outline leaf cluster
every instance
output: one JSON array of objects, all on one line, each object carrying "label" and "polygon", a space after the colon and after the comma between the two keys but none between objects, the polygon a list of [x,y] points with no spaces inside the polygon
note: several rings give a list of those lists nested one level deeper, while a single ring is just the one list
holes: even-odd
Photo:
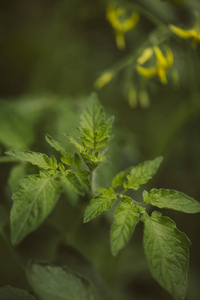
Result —
[{"label": "leaf cluster", "polygon": [[[68,139],[77,149],[79,154],[75,153],[74,156],[66,150],[63,145],[48,134],[45,137],[48,144],[60,154],[60,162],[53,156],[49,157],[45,154],[26,150],[17,150],[7,151],[6,154],[11,156],[18,160],[35,165],[40,169],[39,174],[25,176],[19,183],[18,187],[12,196],[13,204],[10,216],[11,230],[11,241],[13,245],[17,245],[23,239],[31,232],[38,228],[54,208],[62,192],[66,190],[80,196],[84,196],[90,193],[91,187],[90,181],[91,177],[91,173],[100,163],[106,159],[106,155],[103,149],[111,138],[109,134],[112,126],[113,118],[105,122],[105,113],[95,94],[93,94],[88,101],[85,108],[82,113],[80,127],[77,129],[84,135],[79,138],[82,144],[79,143],[73,138],[64,133]],[[86,164],[88,171],[82,163],[82,159]]]},{"label": "leaf cluster", "polygon": [[72,300],[70,299],[79,300],[96,300],[96,293],[94,288],[92,284],[86,279],[80,276],[65,266],[61,267],[55,265],[51,265],[46,263],[36,262],[31,262],[26,269],[26,275],[29,283],[34,292],[39,298],[36,298],[24,290],[8,286],[0,288],[0,300],[34,300],[38,299],[47,300],[55,300],[53,299],[62,300]]},{"label": "leaf cluster", "polygon": [[105,113],[103,108],[97,99],[96,94],[92,94],[81,116],[80,127],[77,128],[82,135],[82,136],[78,138],[79,142],[70,136],[66,135],[70,143],[72,143],[76,148],[81,155],[83,159],[87,165],[90,171],[94,171],[99,164],[107,159],[105,147],[111,139],[110,133],[114,119],[115,118],[111,117],[107,120],[105,120]]},{"label": "leaf cluster", "polygon": [[[150,180],[156,173],[163,159],[161,156],[152,160],[148,160],[136,166],[132,166],[120,172],[114,177],[110,186],[97,189],[85,210],[83,223],[86,223],[108,210],[116,203],[116,208],[110,234],[111,251],[114,256],[128,243],[138,223],[142,221],[144,225],[143,245],[148,265],[153,277],[170,293],[177,299],[183,299],[186,293],[187,283],[187,274],[189,262],[189,251],[190,241],[184,233],[178,230],[174,221],[155,210],[149,215],[149,205],[159,208],[165,208],[187,213],[195,213],[200,212],[200,203],[183,193],[174,190],[153,188],[149,192],[143,191],[143,200],[139,202],[129,193],[136,191]],[[81,115],[80,127],[77,128],[81,135],[76,139],[65,133],[63,134],[78,152],[73,155],[59,142],[49,135],[45,137],[48,144],[60,154],[60,162],[53,156],[49,157],[45,154],[26,150],[12,150],[5,153],[18,160],[35,165],[40,169],[39,174],[25,176],[20,182],[12,196],[13,204],[10,216],[11,232],[11,241],[13,245],[17,245],[31,232],[37,229],[52,211],[63,191],[72,192],[79,196],[91,195],[92,174],[102,161],[107,160],[106,149],[107,145],[112,137],[110,133],[113,121],[113,117],[106,120],[104,110],[94,93],[89,99]],[[83,279],[75,276],[68,269],[34,263],[28,270],[27,276],[31,285],[37,294],[43,299],[60,299],[64,293],[67,299],[80,299],[80,293],[83,299],[96,299],[91,289]],[[69,286],[65,286],[63,282],[68,282]],[[45,283],[50,281],[50,285]]]},{"label": "leaf cluster", "polygon": [[[175,222],[168,217],[162,216],[161,212],[154,210],[150,216],[147,209],[148,204],[158,208],[165,208],[187,213],[196,213],[200,212],[200,203],[192,198],[181,192],[168,189],[153,189],[148,193],[145,189],[143,192],[143,201],[139,202],[136,199],[126,195],[129,190],[137,190],[151,178],[156,172],[162,161],[162,157],[158,157],[153,160],[146,161],[135,167],[130,167],[122,171],[115,176],[112,182],[112,187],[102,188],[96,191],[96,194],[90,202],[85,211],[84,218],[85,223],[91,220],[105,211],[109,210],[118,198],[119,202],[114,213],[114,221],[111,228],[110,235],[111,251],[115,257],[121,249],[128,243],[140,219],[144,224],[144,230],[143,243],[145,254],[149,268],[154,278],[171,294],[177,299],[182,299],[186,296],[187,282],[187,274],[189,263],[189,251],[190,241],[186,235],[177,229]],[[120,193],[113,190],[120,186],[124,189]]]}]

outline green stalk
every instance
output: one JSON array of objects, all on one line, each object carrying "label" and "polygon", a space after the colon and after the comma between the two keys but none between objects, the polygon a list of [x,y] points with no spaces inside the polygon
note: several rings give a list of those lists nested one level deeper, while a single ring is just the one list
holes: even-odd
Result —
[{"label": "green stalk", "polygon": [[90,180],[91,184],[91,196],[93,197],[95,193],[95,184],[94,183],[95,171],[91,171],[91,176]]}]

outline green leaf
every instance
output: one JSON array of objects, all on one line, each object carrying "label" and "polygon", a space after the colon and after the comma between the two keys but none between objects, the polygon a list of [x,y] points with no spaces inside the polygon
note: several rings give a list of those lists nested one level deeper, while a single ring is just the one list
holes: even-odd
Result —
[{"label": "green leaf", "polygon": [[16,288],[10,286],[6,286],[4,287],[0,287],[0,299],[3,300],[36,300],[36,298],[29,294],[24,290]]},{"label": "green leaf", "polygon": [[102,162],[108,157],[105,155],[105,151],[100,151],[101,148],[106,146],[108,142],[112,137],[109,135],[112,125],[114,118],[112,117],[105,122],[105,112],[97,98],[96,94],[92,94],[83,111],[81,115],[81,127],[78,127],[79,132],[84,136],[78,138],[81,143],[76,140],[67,134],[64,133],[64,136],[66,136],[70,143],[74,145],[80,154],[90,170],[92,171]]},{"label": "green leaf", "polygon": [[82,156],[84,160],[88,167],[89,167],[90,171],[94,171],[97,167],[101,163],[107,159],[107,156],[103,154],[106,152],[101,153],[99,152],[98,151],[95,155],[89,154],[82,154]]},{"label": "green leaf", "polygon": [[85,171],[78,170],[78,172],[74,172],[70,170],[68,170],[63,173],[62,174],[61,179],[64,185],[65,185],[70,189],[76,193],[80,195],[84,196],[86,191],[88,191],[90,188],[89,176],[90,174],[89,172]]},{"label": "green leaf", "polygon": [[54,207],[56,203],[61,192],[60,183],[56,177],[49,174],[45,176],[44,172],[40,175],[29,175],[21,180],[19,186],[16,191],[13,195],[12,198],[14,202],[11,211],[10,221],[11,223],[11,240],[13,245],[17,245],[20,241],[30,233],[40,226],[40,225],[50,213]]},{"label": "green leaf", "polygon": [[78,128],[81,133],[82,133],[84,137],[80,138],[83,144],[94,151],[98,151],[99,150],[103,147],[107,145],[108,141],[112,138],[109,136],[114,118],[112,117],[105,121],[105,113],[103,108],[98,100],[97,96],[96,94],[92,94],[85,107],[81,116],[81,128]]},{"label": "green leaf", "polygon": [[113,256],[117,255],[118,251],[124,247],[127,244],[131,237],[136,226],[139,221],[140,210],[138,206],[136,206],[131,198],[125,196],[118,206],[115,212],[114,217],[115,219],[113,224],[111,228],[111,249]]},{"label": "green leaf", "polygon": [[145,224],[144,231],[144,248],[147,261],[150,270],[153,276],[159,283],[163,287],[176,299],[184,299],[186,293],[187,287],[187,275],[189,260],[189,250],[190,242],[188,238],[185,234],[178,230],[175,223],[171,219],[167,217],[163,217],[160,212],[154,211],[150,217],[146,215],[143,219]]},{"label": "green leaf", "polygon": [[105,117],[103,114],[102,119],[102,124],[101,126],[94,128],[96,127],[91,128],[90,130],[86,128],[80,128],[79,126],[78,130],[82,133],[84,137],[81,137],[80,139],[85,146],[96,151],[100,150],[100,149],[108,144],[108,143],[112,138],[113,137],[109,135],[111,130],[114,119],[114,117],[110,117],[105,123]]},{"label": "green leaf", "polygon": [[25,177],[26,173],[26,165],[24,164],[16,164],[18,165],[14,165],[10,172],[8,181],[9,187],[12,193],[13,192],[16,190],[16,189],[18,185],[19,180],[24,177]]},{"label": "green leaf", "polygon": [[90,97],[82,113],[80,118],[81,118],[80,124],[82,128],[84,128],[88,129],[91,134],[92,139],[94,138],[96,130],[100,128],[103,124],[104,126],[105,115],[104,110],[100,103],[96,94],[94,92]]},{"label": "green leaf", "polygon": [[33,127],[29,120],[20,115],[21,114],[16,113],[14,109],[10,107],[5,107],[7,106],[2,103],[1,102],[0,119],[0,143],[2,143],[5,147],[15,149],[21,149],[25,148],[31,144],[34,140],[34,136]]},{"label": "green leaf", "polygon": [[52,169],[54,170],[58,168],[57,163],[55,157],[51,156],[51,158],[50,158],[45,154],[40,153],[31,151],[23,150],[15,150],[11,151],[7,151],[6,154],[15,157],[15,158],[23,161],[28,162],[39,167],[47,170],[48,169]]},{"label": "green leaf", "polygon": [[132,168],[133,167],[130,167],[118,173],[114,178],[112,182],[112,187],[115,188],[120,185],[124,184],[124,183],[126,180],[127,175],[129,174]]},{"label": "green leaf", "polygon": [[87,207],[84,214],[84,223],[86,223],[88,222],[99,215],[104,211],[109,210],[114,203],[116,199],[116,196],[113,189],[110,187],[106,188],[104,188],[99,190],[99,192],[91,201]]},{"label": "green leaf", "polygon": [[110,141],[112,138],[113,137],[109,135],[112,128],[112,125],[114,121],[114,117],[112,116],[105,122],[103,126],[100,127],[98,133],[97,131],[96,140],[96,144],[97,142],[96,149],[98,150],[104,146],[106,146],[109,140]]},{"label": "green leaf", "polygon": [[84,146],[79,143],[73,138],[67,134],[66,133],[62,133],[68,140],[72,145],[74,145],[79,152],[80,153],[84,153],[86,150],[85,146]]},{"label": "green leaf", "polygon": [[132,169],[129,175],[127,175],[127,182],[124,183],[124,188],[128,189],[132,189],[136,190],[143,184],[147,183],[149,179],[151,179],[156,172],[161,163],[163,159],[162,157],[159,157],[153,160],[146,161],[140,164]]},{"label": "green leaf", "polygon": [[95,293],[93,287],[88,280],[78,275],[66,267],[61,267],[39,263],[34,263],[28,268],[27,273],[28,281],[37,295],[43,300],[95,300],[96,298]]},{"label": "green leaf", "polygon": [[143,193],[143,197],[145,202],[153,205],[160,208],[166,208],[170,209],[187,213],[196,213],[200,212],[200,202],[199,202],[183,193],[175,190],[163,189],[153,189],[148,193],[150,194]]},{"label": "green leaf", "polygon": [[46,141],[50,144],[51,148],[52,147],[62,155],[61,157],[61,161],[71,167],[72,167],[73,163],[73,158],[71,154],[67,151],[66,150],[62,145],[62,144],[57,141],[54,139],[48,134],[46,135],[45,136]]},{"label": "green leaf", "polygon": [[81,169],[81,159],[77,153],[76,152],[74,156],[74,160],[75,166],[78,168],[76,169]]}]

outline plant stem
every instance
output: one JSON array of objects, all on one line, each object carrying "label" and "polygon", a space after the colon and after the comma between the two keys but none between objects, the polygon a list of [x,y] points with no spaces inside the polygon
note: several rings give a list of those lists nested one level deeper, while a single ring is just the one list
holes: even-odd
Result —
[{"label": "plant stem", "polygon": [[90,178],[91,186],[91,192],[92,198],[94,196],[95,192],[95,187],[94,183],[95,171],[91,171],[91,180]]}]

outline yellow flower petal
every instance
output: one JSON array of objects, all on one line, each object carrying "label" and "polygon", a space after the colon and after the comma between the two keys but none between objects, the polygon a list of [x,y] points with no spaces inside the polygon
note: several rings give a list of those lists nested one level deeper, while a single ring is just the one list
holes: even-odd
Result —
[{"label": "yellow flower petal", "polygon": [[167,82],[166,74],[166,70],[172,66],[173,62],[173,54],[169,47],[165,46],[166,57],[164,56],[162,52],[158,46],[154,46],[153,49],[149,48],[145,49],[140,57],[138,58],[138,62],[142,64],[148,60],[152,55],[151,50],[155,52],[157,63],[156,61],[156,66],[152,68],[144,68],[139,65],[137,65],[136,69],[143,77],[150,78],[156,75],[158,76],[161,82],[161,83],[166,84]]},{"label": "yellow flower petal", "polygon": [[167,65],[167,60],[163,55],[161,51],[158,46],[154,46],[154,50],[156,55],[157,61],[157,65],[159,65],[165,68]]},{"label": "yellow flower petal", "polygon": [[190,30],[184,30],[180,28],[173,25],[169,25],[169,28],[177,35],[182,38],[186,39],[191,38],[191,34]]},{"label": "yellow flower petal", "polygon": [[167,82],[166,74],[166,70],[163,68],[158,68],[158,75],[160,79],[161,83],[166,84]]},{"label": "yellow flower petal", "polygon": [[126,17],[126,12],[124,9],[120,8],[117,8],[117,10],[113,4],[109,4],[107,8],[106,15],[107,19],[113,28],[115,32],[116,39],[117,45],[120,50],[125,48],[125,42],[124,33],[132,29],[137,23],[139,19],[139,14],[135,12],[134,14],[133,12],[130,18],[123,18]]},{"label": "yellow flower petal", "polygon": [[121,12],[116,10],[115,10],[114,6],[110,4],[111,5],[108,5],[106,13],[107,20],[109,21],[113,28],[117,28],[119,23],[118,18]]},{"label": "yellow flower petal", "polygon": [[165,49],[167,56],[167,68],[170,68],[172,66],[174,59],[173,54],[170,48],[169,47],[165,47]]},{"label": "yellow flower petal", "polygon": [[104,73],[95,81],[94,86],[96,87],[94,88],[100,89],[107,84],[113,79],[113,74],[114,76],[113,72],[108,71]]},{"label": "yellow flower petal", "polygon": [[153,49],[151,48],[146,48],[142,53],[140,57],[137,59],[137,63],[141,65],[148,61],[152,56],[153,54]]},{"label": "yellow flower petal", "polygon": [[140,66],[137,66],[136,69],[143,77],[150,78],[156,75],[157,73],[157,69],[156,67],[152,68],[144,68]]},{"label": "yellow flower petal", "polygon": [[116,39],[117,47],[121,50],[123,50],[125,47],[125,40],[124,33],[122,31],[118,30],[115,31]]},{"label": "yellow flower petal", "polygon": [[195,50],[196,49],[198,44],[200,41],[200,32],[196,31],[195,29],[185,30],[182,29],[173,25],[169,25],[170,29],[177,35],[182,38],[187,39],[191,38],[192,40],[192,46]]},{"label": "yellow flower petal", "polygon": [[135,13],[132,13],[131,17],[123,22],[122,24],[122,28],[124,32],[128,31],[135,27],[138,22],[140,17],[138,13],[134,12]]}]

